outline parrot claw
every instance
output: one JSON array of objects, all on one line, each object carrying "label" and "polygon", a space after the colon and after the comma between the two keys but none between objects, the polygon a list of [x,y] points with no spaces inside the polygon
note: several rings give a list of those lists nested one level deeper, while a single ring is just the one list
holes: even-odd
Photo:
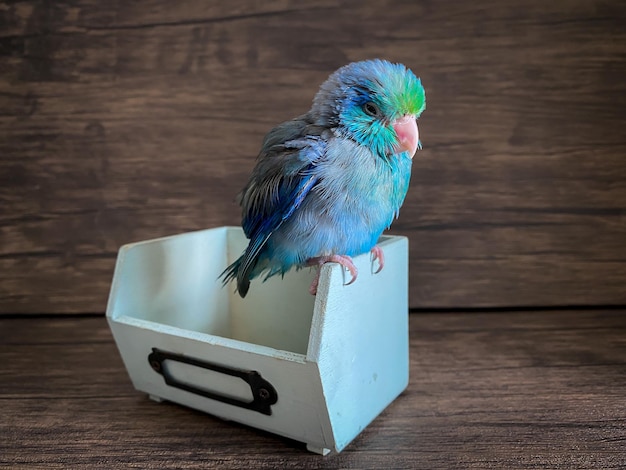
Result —
[{"label": "parrot claw", "polygon": [[382,249],[377,245],[371,249],[371,255],[372,253],[371,260],[373,264],[375,262],[374,261],[378,260],[378,268],[372,272],[374,273],[372,274],[377,274],[382,271],[383,268],[385,263],[384,262],[384,253]]},{"label": "parrot claw", "polygon": [[329,262],[334,262],[340,264],[349,271],[352,276],[351,280],[343,285],[350,285],[357,279],[358,271],[352,260],[349,256],[341,255],[329,255],[325,256],[322,256],[309,259],[306,263],[307,266],[317,266],[317,273],[310,286],[309,291],[312,295],[316,295],[320,277],[322,265]]}]

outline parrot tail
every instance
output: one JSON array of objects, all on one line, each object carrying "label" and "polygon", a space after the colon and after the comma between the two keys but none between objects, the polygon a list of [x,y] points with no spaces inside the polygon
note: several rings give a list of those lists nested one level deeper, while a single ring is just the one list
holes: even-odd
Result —
[{"label": "parrot tail", "polygon": [[241,256],[221,273],[219,277],[221,279],[224,286],[234,279],[238,280],[237,281],[237,286],[236,290],[243,299],[245,297],[249,289],[250,283],[250,279],[246,276],[242,276],[240,272],[241,268],[244,258],[244,256]]}]

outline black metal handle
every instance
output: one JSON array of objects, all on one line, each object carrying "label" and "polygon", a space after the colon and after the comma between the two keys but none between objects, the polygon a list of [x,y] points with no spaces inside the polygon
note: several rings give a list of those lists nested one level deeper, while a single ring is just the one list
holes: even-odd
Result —
[{"label": "black metal handle", "polygon": [[[162,375],[167,385],[228,404],[252,410],[268,415],[272,415],[271,405],[275,404],[278,398],[275,388],[256,371],[233,368],[174,353],[153,348],[148,360],[153,370]],[[175,361],[243,379],[250,387],[254,399],[250,402],[245,401],[193,386],[174,379],[163,364],[165,360]]]}]

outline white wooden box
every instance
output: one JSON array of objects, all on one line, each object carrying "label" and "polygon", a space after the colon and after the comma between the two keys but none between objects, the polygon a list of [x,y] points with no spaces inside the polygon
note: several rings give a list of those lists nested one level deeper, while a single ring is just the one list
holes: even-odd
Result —
[{"label": "white wooden box", "polygon": [[263,283],[255,279],[245,300],[234,293],[233,284],[223,287],[217,277],[245,248],[247,241],[240,227],[222,227],[125,245],[119,252],[107,308],[107,318],[118,348],[135,388],[148,394],[155,400],[168,400],[306,443],[309,450],[324,454],[341,451],[389,404],[405,389],[408,383],[408,244],[405,237],[385,236],[378,242],[385,254],[385,268],[375,275],[369,253],[353,259],[360,275],[352,285],[344,285],[351,277],[339,264],[323,265],[317,296],[309,295],[308,288],[315,273],[312,268],[289,272],[282,280],[279,275]]}]

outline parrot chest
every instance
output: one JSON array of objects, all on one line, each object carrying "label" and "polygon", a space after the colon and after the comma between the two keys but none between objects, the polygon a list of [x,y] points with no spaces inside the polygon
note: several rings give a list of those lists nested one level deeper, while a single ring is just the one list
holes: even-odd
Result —
[{"label": "parrot chest", "polygon": [[312,169],[319,181],[307,196],[302,205],[272,236],[268,255],[284,270],[295,264],[302,264],[308,259],[323,255],[338,254],[353,256],[369,251],[377,242],[381,234],[391,223],[397,214],[407,192],[411,169],[411,161],[409,157],[395,156],[388,162],[378,160],[366,149],[353,143],[330,147],[327,158]]},{"label": "parrot chest", "polygon": [[411,168],[411,159],[402,155],[394,156],[387,160],[374,156],[364,147],[356,145],[330,161],[334,164],[321,168],[320,194],[328,199],[329,210],[338,212],[349,217],[351,213],[354,218],[358,218],[370,226],[373,230],[386,228],[391,222],[399,209],[408,190]]},{"label": "parrot chest", "polygon": [[375,245],[382,232],[389,226],[397,214],[407,192],[410,177],[411,165],[411,158],[398,156],[386,161],[378,159],[361,146],[354,146],[338,155],[331,155],[328,163],[319,165],[319,183],[309,196],[306,206],[299,216],[298,227],[305,227],[307,244],[298,248],[307,252],[302,258],[318,256],[322,254],[336,253],[352,256],[368,251]]}]

